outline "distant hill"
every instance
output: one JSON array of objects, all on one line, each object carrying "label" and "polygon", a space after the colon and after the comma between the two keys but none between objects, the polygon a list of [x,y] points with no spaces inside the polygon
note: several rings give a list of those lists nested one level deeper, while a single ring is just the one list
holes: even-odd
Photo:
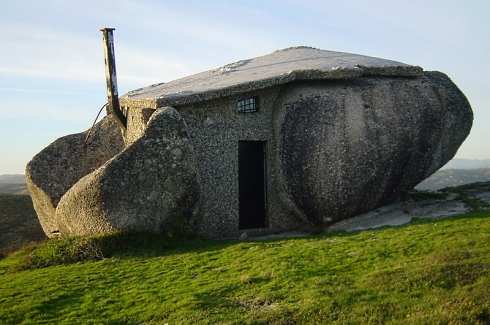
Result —
[{"label": "distant hill", "polygon": [[462,185],[470,183],[481,182],[486,181],[490,181],[490,168],[482,168],[480,169],[442,169],[433,174],[432,176],[425,180],[416,187],[417,190],[436,190],[441,189],[446,187],[450,187]]},{"label": "distant hill", "polygon": [[24,195],[28,194],[25,181],[25,176],[20,174],[10,174],[8,175],[0,175],[0,194],[9,194]]},{"label": "distant hill", "polygon": [[0,255],[5,252],[19,247],[29,242],[42,240],[46,238],[40,225],[32,204],[31,198],[27,195],[22,195],[0,194]]},{"label": "distant hill", "polygon": [[6,174],[4,175],[0,175],[0,184],[6,183],[15,184],[24,184],[25,182],[25,176],[21,174]]},{"label": "distant hill", "polygon": [[490,168],[490,159],[485,159],[481,160],[477,159],[454,159],[450,161],[447,164],[441,168],[444,169],[485,169]]},{"label": "distant hill", "polygon": [[[417,186],[416,189],[421,190],[437,190],[445,187],[462,185],[475,182],[490,181],[490,159],[477,160],[469,159],[453,159],[433,175]],[[24,195],[28,194],[25,181],[25,176],[21,174],[8,174],[6,175],[0,175],[0,194],[7,194]]]}]

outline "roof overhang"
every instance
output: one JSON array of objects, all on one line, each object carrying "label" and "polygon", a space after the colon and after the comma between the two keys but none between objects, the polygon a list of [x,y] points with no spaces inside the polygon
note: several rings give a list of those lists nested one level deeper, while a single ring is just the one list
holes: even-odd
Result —
[{"label": "roof overhang", "polygon": [[162,83],[130,91],[121,98],[122,104],[126,106],[134,106],[154,108],[165,106],[176,106],[195,103],[239,94],[302,80],[346,80],[369,76],[404,77],[417,77],[423,74],[423,68],[394,61],[372,57],[346,53],[321,50],[307,47],[295,47],[273,52],[271,54],[226,65],[217,69],[207,71],[172,81],[168,83]]}]

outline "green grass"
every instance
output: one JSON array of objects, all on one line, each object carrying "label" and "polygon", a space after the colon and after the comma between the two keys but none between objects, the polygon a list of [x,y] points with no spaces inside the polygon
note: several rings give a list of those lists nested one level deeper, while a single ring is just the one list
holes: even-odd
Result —
[{"label": "green grass", "polygon": [[0,323],[152,323],[187,324],[298,323],[379,324],[383,323],[420,324],[490,324],[490,213],[480,211],[460,217],[435,221],[421,221],[405,226],[348,234],[340,233],[281,240],[240,242],[233,241],[167,240],[153,235],[133,234],[51,241],[41,245],[28,247],[0,260]]},{"label": "green grass", "polygon": [[437,200],[443,200],[447,198],[448,194],[447,192],[435,192],[427,191],[415,190],[413,191],[408,193],[408,195],[406,199],[410,199],[414,201]]},{"label": "green grass", "polygon": [[467,184],[454,187],[448,187],[440,191],[446,194],[450,193],[457,194],[460,199],[473,210],[476,211],[487,209],[490,207],[489,204],[483,201],[476,198],[469,193],[476,192],[485,192],[490,191],[490,182],[476,182],[478,183]]}]

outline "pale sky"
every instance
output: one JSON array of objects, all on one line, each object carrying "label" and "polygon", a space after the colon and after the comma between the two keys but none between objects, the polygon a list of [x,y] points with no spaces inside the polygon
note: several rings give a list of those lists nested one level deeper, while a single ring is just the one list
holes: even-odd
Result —
[{"label": "pale sky", "polygon": [[286,0],[278,1],[138,1],[134,0],[102,1],[45,1],[3,1],[0,15],[0,173],[22,173],[29,159],[56,138],[88,129],[99,108],[106,101],[102,45],[100,27],[115,27],[115,49],[120,93],[154,83],[165,82],[242,59],[266,54],[280,48],[301,45],[381,57],[421,66],[426,70],[438,70],[448,74],[466,95],[472,105],[475,117],[472,132],[458,152],[457,158],[490,159],[490,92],[488,79],[490,75],[490,1],[413,0],[323,1]]}]

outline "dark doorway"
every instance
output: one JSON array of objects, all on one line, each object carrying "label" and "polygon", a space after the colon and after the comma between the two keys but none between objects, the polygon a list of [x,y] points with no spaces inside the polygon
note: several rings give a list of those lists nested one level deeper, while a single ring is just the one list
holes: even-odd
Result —
[{"label": "dark doorway", "polygon": [[266,226],[265,191],[265,142],[261,141],[239,141],[239,229],[262,228]]}]

